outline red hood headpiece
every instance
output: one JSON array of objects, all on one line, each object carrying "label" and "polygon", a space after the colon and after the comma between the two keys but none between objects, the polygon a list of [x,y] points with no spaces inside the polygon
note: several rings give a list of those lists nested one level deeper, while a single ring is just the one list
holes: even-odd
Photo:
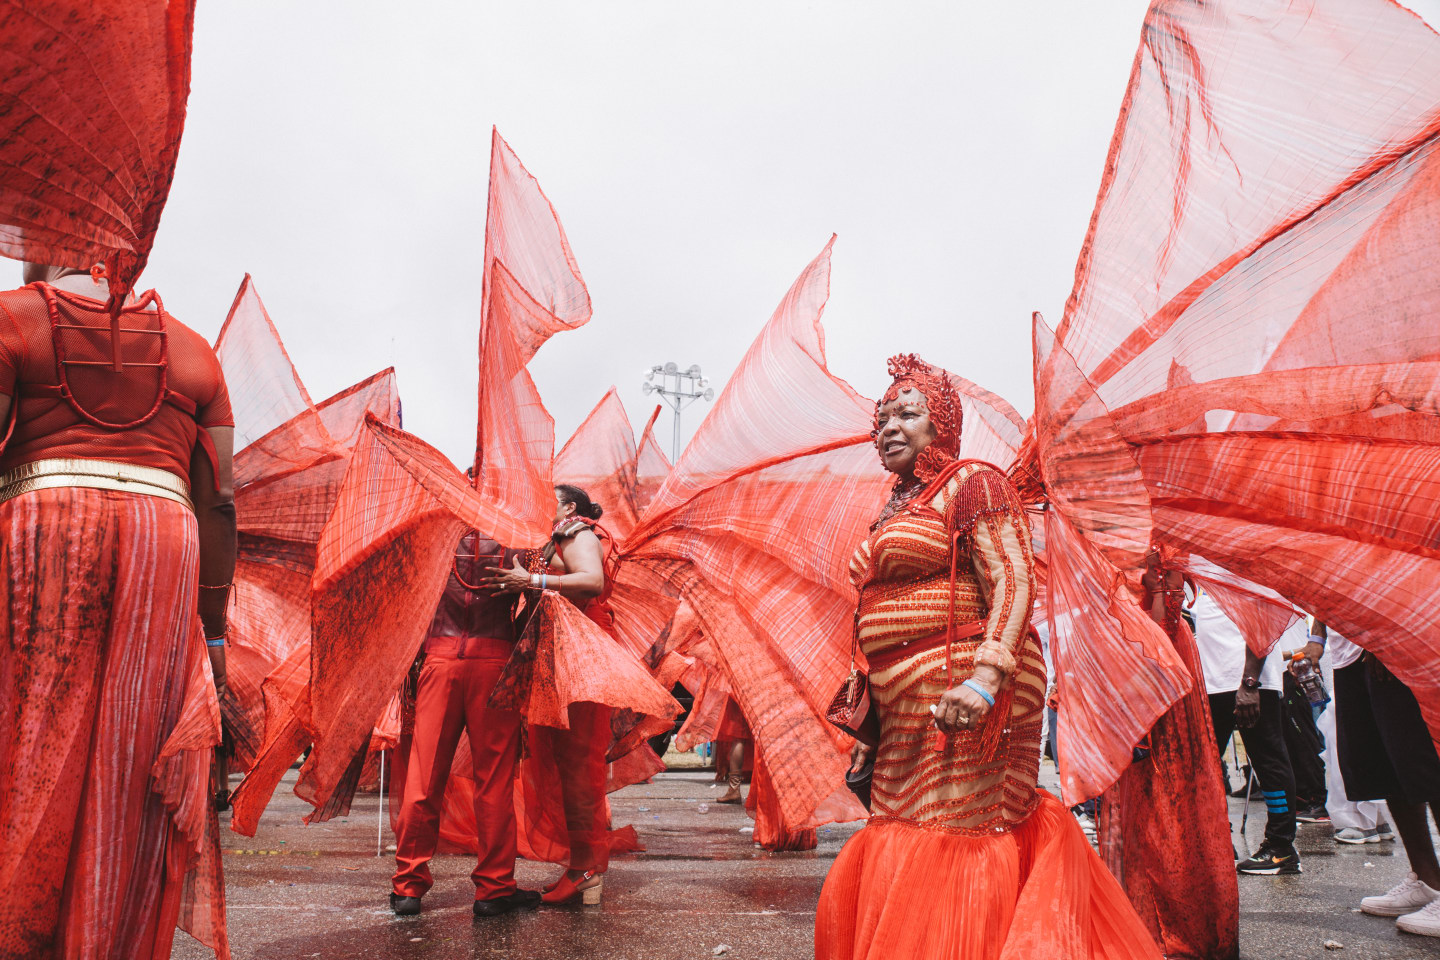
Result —
[{"label": "red hood headpiece", "polygon": [[931,420],[936,432],[935,440],[919,454],[915,467],[915,476],[928,484],[958,457],[963,415],[961,404],[957,394],[944,371],[934,367],[914,354],[899,354],[888,359],[888,370],[893,379],[891,385],[877,403],[873,435],[878,440],[880,407],[896,398],[904,389],[914,389],[925,396]]}]

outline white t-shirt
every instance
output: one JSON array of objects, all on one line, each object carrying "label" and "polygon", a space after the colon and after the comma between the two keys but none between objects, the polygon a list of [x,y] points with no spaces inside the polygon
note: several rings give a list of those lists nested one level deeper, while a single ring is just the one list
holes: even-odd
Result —
[{"label": "white t-shirt", "polygon": [[1327,628],[1327,634],[1325,658],[1329,660],[1332,669],[1340,669],[1355,663],[1363,654],[1363,649],[1345,638],[1332,628]]},{"label": "white t-shirt", "polygon": [[[1232,693],[1239,689],[1244,672],[1246,647],[1240,628],[1228,617],[1208,593],[1202,589],[1191,608],[1195,621],[1195,635],[1206,684],[1207,694]],[[1277,642],[1265,660],[1259,677],[1261,689],[1282,691],[1281,647],[1283,642]],[[1302,619],[1298,624],[1303,632],[1305,625]]]}]

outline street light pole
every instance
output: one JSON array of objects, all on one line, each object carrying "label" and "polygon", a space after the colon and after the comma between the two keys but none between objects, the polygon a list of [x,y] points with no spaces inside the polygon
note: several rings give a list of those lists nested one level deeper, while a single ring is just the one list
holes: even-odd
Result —
[{"label": "street light pole", "polygon": [[672,463],[678,462],[680,454],[681,411],[699,398],[708,401],[713,400],[714,392],[707,379],[702,376],[700,367],[693,364],[682,371],[674,361],[649,367],[645,372],[645,382],[641,384],[643,392],[647,395],[655,393],[674,409],[672,440]]}]

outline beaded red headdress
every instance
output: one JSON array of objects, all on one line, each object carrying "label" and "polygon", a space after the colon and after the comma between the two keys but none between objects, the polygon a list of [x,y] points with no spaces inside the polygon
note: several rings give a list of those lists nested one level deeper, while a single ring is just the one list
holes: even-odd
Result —
[{"label": "beaded red headdress", "polygon": [[924,361],[915,354],[899,354],[888,359],[888,371],[894,380],[876,405],[875,435],[878,450],[879,410],[884,404],[893,401],[904,389],[914,389],[925,396],[930,418],[936,432],[935,440],[920,453],[915,465],[915,477],[927,483],[934,479],[947,465],[958,457],[963,414],[958,396],[945,373]]}]

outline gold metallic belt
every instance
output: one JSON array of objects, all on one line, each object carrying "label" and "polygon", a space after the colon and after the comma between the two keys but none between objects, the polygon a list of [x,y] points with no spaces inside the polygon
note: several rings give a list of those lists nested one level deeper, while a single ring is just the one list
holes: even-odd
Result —
[{"label": "gold metallic belt", "polygon": [[194,511],[186,481],[164,469],[104,460],[57,458],[29,462],[0,475],[0,503],[35,490],[68,487],[77,487],[120,491],[158,497],[181,503]]}]

